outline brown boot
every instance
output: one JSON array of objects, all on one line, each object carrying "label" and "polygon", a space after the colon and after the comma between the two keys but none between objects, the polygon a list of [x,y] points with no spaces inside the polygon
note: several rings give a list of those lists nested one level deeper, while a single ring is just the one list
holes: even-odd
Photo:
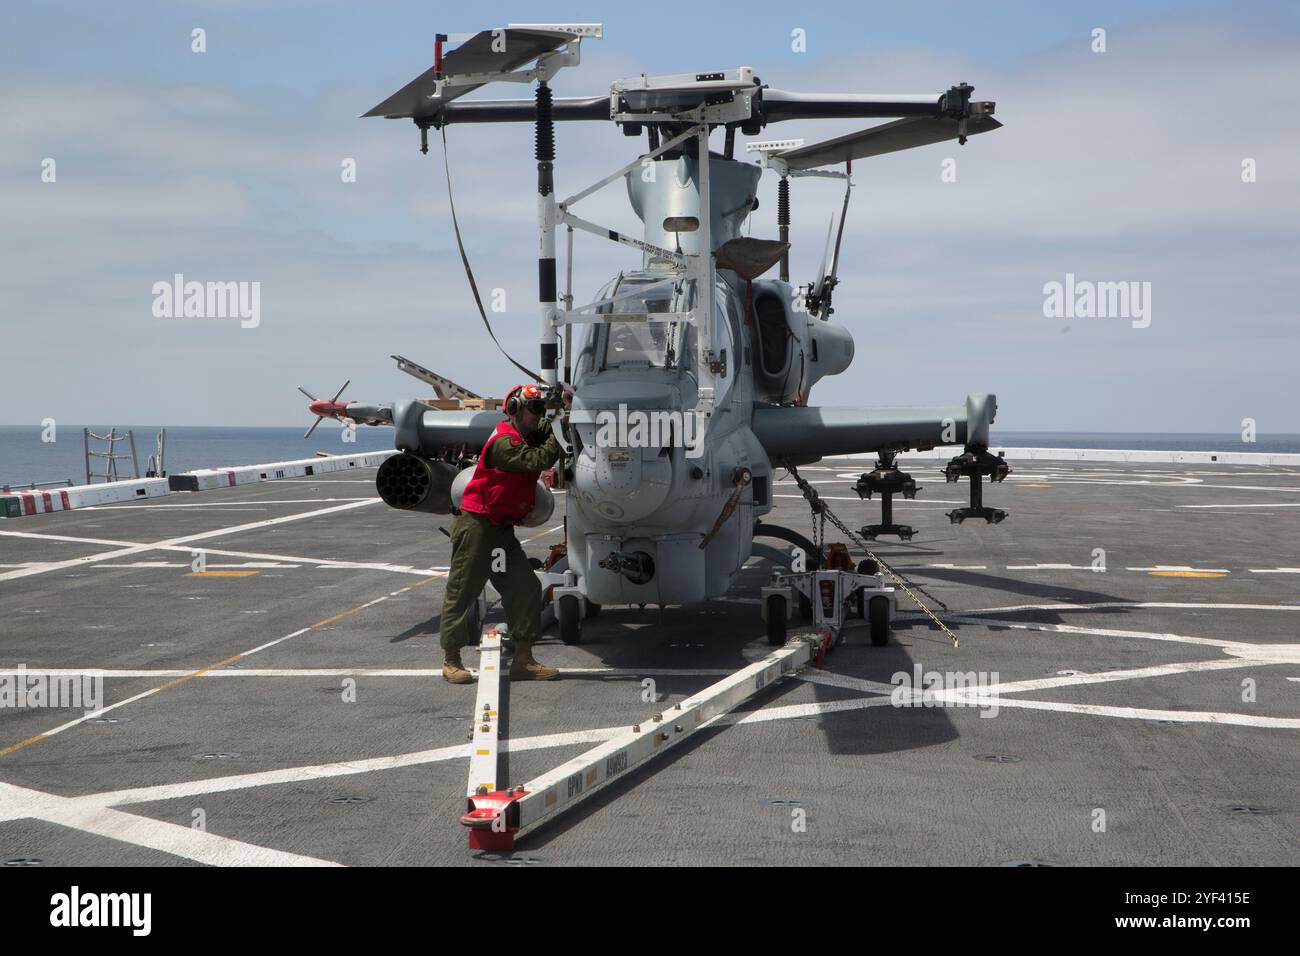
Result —
[{"label": "brown boot", "polygon": [[444,652],[443,674],[444,680],[456,684],[464,684],[473,682],[473,678],[469,671],[463,666],[459,647]]},{"label": "brown boot", "polygon": [[542,665],[533,658],[531,644],[518,644],[515,648],[510,670],[509,676],[512,681],[553,680],[559,677],[559,670]]}]

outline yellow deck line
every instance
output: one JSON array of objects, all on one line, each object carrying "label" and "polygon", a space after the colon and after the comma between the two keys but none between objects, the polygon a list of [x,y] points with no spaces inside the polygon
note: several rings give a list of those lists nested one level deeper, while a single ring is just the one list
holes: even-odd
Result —
[{"label": "yellow deck line", "polygon": [[[240,653],[221,661],[198,669],[181,677],[174,679],[146,692],[141,696],[149,696],[190,681],[209,672],[240,660],[249,655]],[[306,630],[318,629],[355,613],[377,602],[366,602],[309,626]],[[42,733],[0,750],[0,758],[48,738],[50,733]],[[441,576],[432,576],[415,582],[412,587],[420,586],[441,578]]]}]

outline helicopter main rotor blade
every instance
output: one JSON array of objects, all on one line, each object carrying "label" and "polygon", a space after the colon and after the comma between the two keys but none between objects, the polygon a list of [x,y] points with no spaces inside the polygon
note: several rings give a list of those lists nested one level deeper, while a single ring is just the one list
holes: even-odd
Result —
[{"label": "helicopter main rotor blade", "polygon": [[301,386],[297,386],[298,390],[312,401],[318,401],[312,394],[308,392]]},{"label": "helicopter main rotor blade", "polygon": [[762,92],[762,110],[767,123],[801,119],[863,119],[926,116],[937,116],[942,108],[943,93],[923,94],[869,94],[797,93],[768,88]]},{"label": "helicopter main rotor blade", "polygon": [[[905,117],[932,117],[940,114],[942,94],[914,96],[878,95],[798,94],[765,89],[758,111],[763,124],[792,120],[829,118],[878,119]],[[392,118],[434,119],[436,124],[507,122],[532,122],[535,118],[535,101],[531,99],[500,99],[451,102],[445,99],[440,106],[432,106],[436,101],[428,99],[422,108],[399,112],[381,112],[382,104],[365,116],[383,115]],[[586,97],[557,98],[553,100],[553,120],[558,121],[606,121],[610,119],[608,94]]]},{"label": "helicopter main rotor blade", "polygon": [[880,125],[833,139],[772,154],[792,169],[806,170],[928,145],[994,130],[1003,125],[990,115],[977,113],[966,119],[963,133],[960,120],[950,117],[912,117]]},{"label": "helicopter main rotor blade", "polygon": [[[482,31],[441,56],[441,77],[475,74],[505,74],[533,61],[543,54],[559,50],[577,36],[572,33],[532,29],[507,28]],[[363,115],[367,117],[406,118],[423,119],[436,117],[447,109],[451,101],[481,87],[482,83],[444,87],[440,96],[434,97],[435,83],[440,70],[436,66],[430,68]]]},{"label": "helicopter main rotor blade", "polygon": [[339,398],[343,392],[348,386],[350,384],[350,380],[347,380],[330,401],[333,403],[337,402]]},{"label": "helicopter main rotor blade", "polygon": [[[534,122],[536,116],[535,101],[531,99],[495,99],[464,102],[447,102],[443,107],[430,109],[419,114],[412,114],[417,119],[431,119],[435,126],[457,123]],[[552,119],[557,122],[566,121],[609,121],[609,95],[591,97],[555,98],[552,104]]]},{"label": "helicopter main rotor blade", "polygon": [[323,419],[324,418],[318,415],[315,421],[304,434],[303,439],[309,438],[314,431]]}]

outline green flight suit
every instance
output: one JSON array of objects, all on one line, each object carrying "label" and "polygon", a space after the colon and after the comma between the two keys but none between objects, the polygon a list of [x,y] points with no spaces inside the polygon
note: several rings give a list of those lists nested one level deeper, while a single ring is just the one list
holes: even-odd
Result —
[{"label": "green flight suit", "polygon": [[[480,635],[470,630],[471,610],[489,579],[500,594],[506,615],[508,635],[516,647],[530,645],[539,638],[543,595],[541,587],[515,534],[513,526],[496,526],[484,515],[463,511],[454,520],[451,532],[452,553],[440,620],[440,644],[445,651],[479,643]],[[543,422],[538,431],[524,445],[514,446],[508,438],[497,439],[489,448],[487,466],[504,471],[541,472],[556,463],[561,450],[549,422]]]}]

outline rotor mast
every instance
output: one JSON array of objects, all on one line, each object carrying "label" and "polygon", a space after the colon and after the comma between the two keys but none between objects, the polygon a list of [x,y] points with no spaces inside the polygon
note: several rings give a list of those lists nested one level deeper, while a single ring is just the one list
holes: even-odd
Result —
[{"label": "rotor mast", "polygon": [[[759,153],[760,164],[780,175],[778,225],[787,248],[790,217],[788,178],[800,176],[847,178],[852,160],[967,136],[997,128],[993,102],[971,102],[972,87],[964,83],[937,94],[800,94],[767,88],[748,67],[713,72],[634,77],[612,83],[608,96],[554,99],[549,82],[561,68],[579,64],[581,39],[604,37],[601,24],[513,24],[473,34],[438,34],[434,66],[364,115],[413,119],[427,146],[427,130],[455,122],[534,122],[536,136],[540,379],[550,387],[558,382],[559,325],[609,321],[601,302],[575,308],[567,291],[563,310],[558,303],[555,231],[561,225],[628,246],[671,265],[677,276],[691,280],[696,294],[689,312],[656,312],[650,309],[628,320],[656,322],[690,322],[695,326],[699,350],[699,412],[712,415],[717,378],[726,374],[726,355],[716,351],[714,231],[709,133],[717,125],[726,130],[725,159],[732,160],[736,127],[751,137],[771,122],[819,118],[897,118],[893,122],[806,147],[801,140],[747,144],[746,151]],[[660,246],[662,230],[649,228],[643,241],[574,215],[573,206],[585,197],[673,149],[694,154],[698,200],[696,252],[684,253]],[[649,152],[593,185],[558,203],[554,191],[554,122],[579,120],[612,120],[628,135],[648,134]],[[492,82],[536,83],[533,99],[460,101],[463,95]],[[788,253],[781,260],[781,280],[788,280]],[[690,216],[665,219],[664,223],[688,224]],[[461,44],[449,52],[442,50],[444,41]],[[824,168],[845,163],[845,172]],[[833,266],[825,292],[835,283]]]}]

